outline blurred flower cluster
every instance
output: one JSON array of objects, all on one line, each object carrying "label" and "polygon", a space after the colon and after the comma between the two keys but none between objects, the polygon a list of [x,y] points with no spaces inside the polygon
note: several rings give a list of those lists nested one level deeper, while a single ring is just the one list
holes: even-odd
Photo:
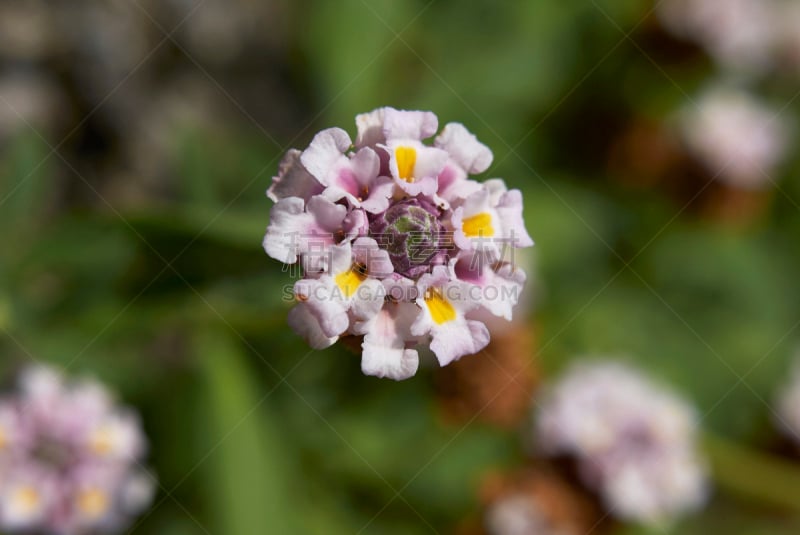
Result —
[{"label": "blurred flower cluster", "polygon": [[708,492],[706,465],[697,450],[696,417],[693,409],[681,399],[653,384],[634,369],[613,361],[578,362],[545,394],[537,405],[534,439],[535,451],[551,456],[565,456],[575,460],[578,473],[584,483],[599,493],[609,512],[616,517],[657,525],[661,525],[682,514],[699,508],[705,503]]},{"label": "blurred flower cluster", "polygon": [[331,128],[318,133],[305,151],[291,150],[284,159],[267,195],[275,202],[264,241],[264,249],[273,259],[301,266],[303,278],[294,285],[295,306],[289,314],[289,324],[315,348],[329,347],[344,335],[362,336],[362,369],[366,374],[402,380],[417,373],[419,357],[414,345],[428,343],[442,366],[484,348],[491,339],[486,325],[469,315],[478,308],[510,321],[526,275],[513,264],[513,249],[534,244],[524,228],[521,192],[507,189],[502,179],[492,179],[480,184],[468,175],[485,172],[492,160],[492,152],[460,123],[448,123],[430,145],[423,142],[438,132],[438,117],[429,111],[402,111],[386,107],[356,117],[358,133],[354,143],[343,129]]},{"label": "blurred flower cluster", "polygon": [[777,73],[788,74],[796,73],[800,56],[800,11],[796,3],[777,0],[664,0],[657,3],[656,11],[664,27],[676,37],[699,45],[712,59],[717,68],[713,80],[697,95],[685,95],[688,101],[676,115],[673,128],[689,155],[704,168],[708,176],[734,189],[748,191],[769,189],[777,184],[772,174],[785,158],[794,130],[781,115],[782,109],[773,108],[757,84],[764,75]]},{"label": "blurred flower cluster", "polygon": [[800,65],[800,32],[800,8],[796,2],[783,0],[663,0],[657,3],[657,13],[665,26],[681,38],[695,42],[701,46],[724,68],[745,75],[760,75],[776,69],[797,69]]},{"label": "blurred flower cluster", "polygon": [[136,415],[130,410],[117,406],[108,391],[99,383],[87,380],[70,383],[52,368],[37,367],[27,369],[21,376],[18,393],[0,400],[0,529],[12,532],[16,531],[70,535],[113,531],[123,527],[150,503],[155,481],[140,465],[146,450],[146,441]]},{"label": "blurred flower cluster", "polygon": [[788,147],[790,129],[776,113],[748,92],[734,87],[722,86],[708,88],[700,97],[683,108],[679,118],[680,135],[689,149],[707,169],[708,173],[734,187],[748,190],[763,188],[776,185],[770,174],[785,155]]}]

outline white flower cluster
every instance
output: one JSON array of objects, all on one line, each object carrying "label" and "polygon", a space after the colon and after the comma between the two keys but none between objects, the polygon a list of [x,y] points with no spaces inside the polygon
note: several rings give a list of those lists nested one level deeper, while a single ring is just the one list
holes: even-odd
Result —
[{"label": "white flower cluster", "polygon": [[362,370],[365,374],[401,380],[415,375],[419,364],[418,347],[429,347],[442,366],[483,349],[491,337],[486,325],[473,317],[479,310],[510,321],[527,275],[513,263],[513,250],[534,245],[524,226],[521,191],[507,188],[501,178],[479,182],[469,177],[487,170],[493,158],[491,151],[460,123],[449,123],[440,130],[437,116],[430,111],[410,111],[384,107],[356,116],[357,133],[355,141],[341,128],[328,128],[318,133],[305,150],[289,150],[266,195],[275,202],[263,243],[267,255],[286,264],[300,266],[303,278],[294,284],[295,307],[288,314],[289,325],[315,349],[330,347],[343,336],[362,336]]},{"label": "white flower cluster", "polygon": [[51,368],[38,367],[27,370],[22,376],[19,393],[0,402],[0,529],[5,532],[44,533],[59,535],[78,535],[112,531],[123,527],[150,503],[155,481],[140,466],[147,445],[136,414],[115,404],[109,392],[99,383],[86,381],[71,384]]},{"label": "white flower cluster", "polygon": [[678,37],[695,42],[704,48],[711,57],[724,69],[743,74],[759,74],[784,66],[795,69],[800,67],[800,12],[797,2],[790,0],[660,0],[657,5],[657,13],[663,25]]},{"label": "white flower cluster", "polygon": [[678,122],[680,135],[687,148],[707,169],[710,174],[734,187],[742,189],[757,189],[770,186],[773,182],[770,174],[785,156],[790,132],[787,124],[774,112],[749,92],[729,87],[711,87],[695,101],[688,104],[680,113]]},{"label": "white flower cluster", "polygon": [[695,42],[703,48],[720,68],[724,82],[709,88],[680,111],[677,122],[678,133],[687,149],[706,169],[710,175],[735,188],[747,190],[765,189],[774,183],[770,175],[786,154],[792,133],[777,111],[771,109],[752,92],[744,89],[750,83],[779,69],[800,71],[800,3],[781,0],[660,0],[657,5],[657,13],[664,27],[679,38]]},{"label": "white flower cluster", "polygon": [[611,514],[622,518],[655,525],[661,524],[682,513],[696,509],[703,505],[708,493],[706,468],[698,453],[694,411],[683,400],[653,384],[636,371],[620,363],[601,361],[581,363],[570,369],[562,379],[550,389],[540,405],[536,419],[535,444],[544,454],[574,458],[584,483],[600,494]]}]

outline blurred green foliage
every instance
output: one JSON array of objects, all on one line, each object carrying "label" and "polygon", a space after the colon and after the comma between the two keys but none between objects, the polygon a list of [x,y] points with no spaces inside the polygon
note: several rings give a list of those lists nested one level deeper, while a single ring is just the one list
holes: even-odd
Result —
[{"label": "blurred green foliage", "polygon": [[[479,424],[447,425],[437,416],[429,367],[413,379],[399,384],[361,376],[357,358],[340,347],[313,353],[286,328],[282,288],[290,279],[259,247],[271,204],[263,195],[282,151],[242,119],[237,129],[175,131],[173,161],[178,187],[174,195],[119,211],[100,201],[83,205],[59,201],[56,170],[61,162],[41,139],[27,131],[3,144],[0,165],[0,220],[6,236],[0,243],[0,328],[5,375],[34,358],[98,375],[119,390],[121,398],[141,409],[152,444],[150,457],[162,485],[155,508],[141,520],[134,532],[166,534],[212,533],[403,534],[445,532],[476,507],[478,482],[488,469],[513,466],[523,460],[518,435]],[[727,438],[710,446],[722,486],[709,510],[674,528],[674,533],[797,533],[800,504],[773,491],[793,492],[800,470],[793,462],[763,472],[756,449],[775,442],[769,405],[796,346],[799,297],[800,165],[788,166],[767,214],[743,228],[696,216],[658,190],[622,186],[585,143],[580,117],[585,109],[599,107],[620,118],[636,115],[658,117],[678,105],[709,73],[709,65],[667,66],[672,83],[624,36],[646,17],[650,2],[531,2],[384,0],[374,2],[305,0],[290,5],[290,65],[307,84],[310,125],[298,124],[292,146],[304,147],[317,127],[340,125],[351,130],[354,115],[381,105],[435,110],[441,122],[462,121],[495,151],[495,163],[486,176],[501,176],[524,192],[528,228],[536,241],[535,314],[541,350],[530,362],[553,374],[575,356],[609,354],[625,357],[676,387],[696,403],[708,432]],[[744,470],[751,461],[764,491],[752,493],[727,471]],[[69,176],[75,187],[86,188],[82,178]],[[638,528],[620,527],[618,533],[639,533]]]}]

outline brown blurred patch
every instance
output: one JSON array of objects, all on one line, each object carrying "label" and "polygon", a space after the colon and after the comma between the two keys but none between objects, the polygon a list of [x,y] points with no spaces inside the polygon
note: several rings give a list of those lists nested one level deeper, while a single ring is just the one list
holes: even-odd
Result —
[{"label": "brown blurred patch", "polygon": [[704,207],[704,213],[712,219],[723,223],[735,225],[747,225],[762,218],[769,208],[774,194],[774,190],[745,190],[735,188],[719,183],[713,185],[712,190]]},{"label": "brown blurred patch", "polygon": [[670,134],[663,124],[653,119],[639,117],[633,119],[623,130],[619,137],[612,142],[609,154],[609,170],[619,181],[628,186],[648,188],[664,182],[674,171],[680,167],[684,157],[679,144]]},{"label": "brown blurred patch", "polygon": [[538,515],[536,521],[539,528],[537,534],[583,535],[587,533],[601,533],[612,523],[605,519],[601,508],[592,495],[571,481],[561,476],[553,466],[545,463],[533,463],[511,474],[491,473],[485,477],[479,490],[480,514],[467,519],[455,529],[456,535],[496,535],[487,529],[487,516],[491,510],[506,500],[512,499],[530,506],[530,511],[536,511]]},{"label": "brown blurred patch", "polygon": [[647,53],[657,63],[662,66],[685,65],[710,61],[704,50],[697,44],[674,35],[668,31],[661,23],[653,8],[642,22],[633,38]]},{"label": "brown blurred patch", "polygon": [[768,209],[774,193],[770,190],[747,190],[730,186],[708,171],[704,165],[692,157],[664,123],[646,117],[637,117],[632,119],[612,143],[608,157],[609,174],[619,183],[630,188],[654,190],[670,198],[678,207],[698,216],[730,225],[746,226],[761,218]]},{"label": "brown blurred patch", "polygon": [[467,356],[437,371],[436,378],[437,399],[444,417],[454,423],[467,421],[476,416],[483,421],[504,428],[514,428],[527,416],[534,389],[538,379],[538,371],[535,362],[535,329],[526,321],[517,321],[501,332],[493,333],[488,347],[476,355]]},{"label": "brown blurred patch", "polygon": [[343,347],[344,347],[350,352],[360,357],[362,353],[362,348],[363,336],[348,335],[344,335],[339,338],[339,341]]}]

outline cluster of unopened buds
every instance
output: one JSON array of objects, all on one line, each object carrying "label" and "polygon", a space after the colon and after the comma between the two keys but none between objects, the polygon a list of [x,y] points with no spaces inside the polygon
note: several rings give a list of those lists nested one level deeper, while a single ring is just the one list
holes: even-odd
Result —
[{"label": "cluster of unopened buds", "polygon": [[150,503],[155,485],[153,477],[139,466],[147,445],[136,414],[115,405],[108,391],[99,383],[86,381],[69,384],[54,369],[38,367],[23,372],[18,393],[0,401],[0,528],[3,532],[44,533],[59,535],[79,535],[112,531],[123,527]]},{"label": "cluster of unopened buds", "polygon": [[387,107],[357,116],[356,142],[340,127],[320,131],[304,151],[289,150],[266,195],[275,202],[263,246],[270,257],[300,268],[303,277],[294,284],[292,297],[297,303],[289,314],[289,325],[314,348],[321,349],[334,344],[341,336],[362,336],[362,370],[366,374],[402,380],[416,374],[419,361],[417,346],[428,346],[443,366],[465,355],[477,353],[487,345],[490,337],[486,324],[474,319],[481,308],[509,321],[526,277],[513,263],[513,249],[534,245],[523,225],[521,192],[508,189],[500,178],[479,183],[468,176],[488,170],[493,158],[491,151],[460,123],[448,123],[429,145],[423,142],[438,132],[438,117],[427,111],[402,111]]}]

